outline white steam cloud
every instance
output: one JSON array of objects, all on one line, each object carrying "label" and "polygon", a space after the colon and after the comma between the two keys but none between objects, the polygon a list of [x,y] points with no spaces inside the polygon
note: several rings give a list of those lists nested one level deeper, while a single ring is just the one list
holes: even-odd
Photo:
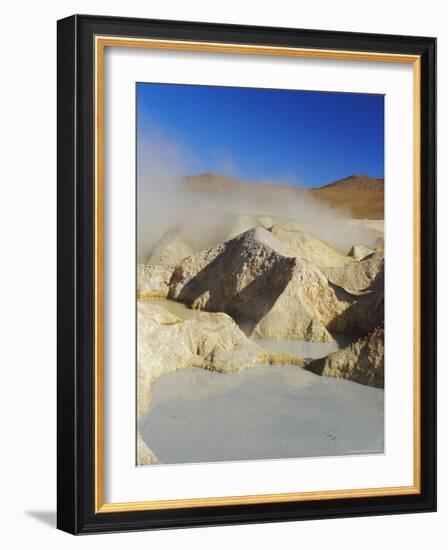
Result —
[{"label": "white steam cloud", "polygon": [[152,140],[140,141],[138,148],[137,199],[137,259],[140,264],[146,262],[154,246],[170,228],[178,228],[185,240],[197,251],[226,240],[234,234],[236,225],[240,224],[244,232],[244,223],[249,223],[251,215],[271,217],[277,222],[281,220],[291,220],[343,253],[347,253],[351,246],[358,243],[374,246],[377,236],[367,225],[349,223],[349,212],[333,209],[313,196],[307,190],[288,187],[271,183],[238,185],[223,181],[211,194],[206,191],[206,184],[199,193],[194,185],[185,183],[184,176],[197,172],[197,166],[192,155],[175,144],[159,138]]}]

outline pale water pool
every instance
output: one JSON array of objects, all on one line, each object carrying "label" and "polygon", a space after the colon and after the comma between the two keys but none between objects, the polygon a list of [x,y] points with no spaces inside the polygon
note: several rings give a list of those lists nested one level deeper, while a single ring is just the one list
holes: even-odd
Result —
[{"label": "pale water pool", "polygon": [[152,407],[139,422],[139,428],[145,441],[162,463],[170,464],[223,461],[384,453],[384,391],[344,380],[317,376],[296,366],[259,366],[238,373],[222,374],[197,368],[187,368],[162,376],[154,385]]},{"label": "pale water pool", "polygon": [[[151,409],[139,421],[139,429],[145,442],[154,452],[162,463],[168,464],[241,460],[307,457],[384,453],[384,391],[341,379],[317,376],[296,366],[260,366],[239,372],[222,374],[197,368],[182,369],[162,376],[154,385]],[[255,340],[258,344],[273,351],[293,353],[301,357],[312,358],[323,357],[349,342],[314,343],[291,340]],[[150,299],[154,302],[184,320],[198,314],[183,304],[164,299]]]}]

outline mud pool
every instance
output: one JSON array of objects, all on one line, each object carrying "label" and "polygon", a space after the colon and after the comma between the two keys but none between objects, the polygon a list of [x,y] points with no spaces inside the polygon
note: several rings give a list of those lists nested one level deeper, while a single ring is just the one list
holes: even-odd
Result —
[{"label": "mud pool", "polygon": [[[384,449],[384,391],[344,380],[317,376],[296,366],[259,366],[236,373],[222,374],[197,368],[182,369],[162,376],[154,385],[152,407],[139,421],[139,428],[144,440],[163,464],[327,456],[382,453]],[[316,348],[314,355],[323,353],[321,348]]]}]

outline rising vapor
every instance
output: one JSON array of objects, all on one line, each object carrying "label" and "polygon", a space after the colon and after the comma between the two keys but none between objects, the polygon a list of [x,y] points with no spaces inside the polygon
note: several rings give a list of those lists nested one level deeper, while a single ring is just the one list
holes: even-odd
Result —
[{"label": "rising vapor", "polygon": [[251,216],[262,216],[279,221],[293,221],[345,255],[353,244],[362,243],[373,246],[378,236],[367,225],[347,223],[351,215],[346,211],[333,209],[310,194],[307,190],[269,182],[257,183],[243,182],[239,184],[218,175],[215,179],[221,184],[211,192],[203,182],[199,189],[193,178],[185,178],[185,174],[191,174],[196,167],[191,155],[179,146],[160,139],[140,141],[138,148],[137,197],[137,261],[142,264],[147,261],[154,246],[170,228],[175,227],[195,251],[218,244],[234,236],[235,229],[239,224],[242,231],[249,228],[244,226],[251,223]]}]

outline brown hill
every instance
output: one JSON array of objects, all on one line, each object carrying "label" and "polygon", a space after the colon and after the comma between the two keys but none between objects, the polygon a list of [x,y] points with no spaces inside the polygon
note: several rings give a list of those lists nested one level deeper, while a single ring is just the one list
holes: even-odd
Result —
[{"label": "brown hill", "polygon": [[348,209],[354,218],[380,219],[384,219],[384,179],[378,179],[372,178],[366,175],[356,174],[329,184],[319,188],[312,189],[311,192],[314,196],[336,208],[343,208]]},{"label": "brown hill", "polygon": [[230,190],[235,197],[250,197],[254,204],[270,196],[273,192],[278,193],[281,189],[285,196],[285,200],[300,193],[309,192],[315,197],[332,207],[347,212],[351,217],[359,219],[384,219],[384,179],[371,178],[367,175],[357,174],[348,177],[317,188],[305,189],[278,183],[259,183],[240,180],[213,173],[205,173],[192,176],[186,176],[185,181],[189,187],[197,192],[205,193],[215,196],[228,196]]}]

